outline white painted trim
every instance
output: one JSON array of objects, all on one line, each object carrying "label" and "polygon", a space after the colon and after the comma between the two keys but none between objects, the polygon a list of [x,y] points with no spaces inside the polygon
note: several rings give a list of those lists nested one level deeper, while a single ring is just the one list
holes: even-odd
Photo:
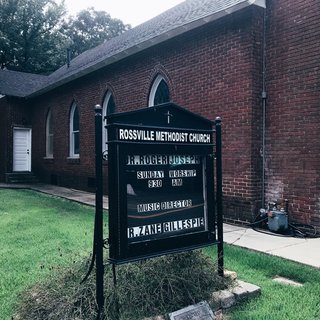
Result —
[{"label": "white painted trim", "polygon": [[[74,153],[74,146],[75,148],[74,141],[74,134],[78,132],[79,134],[80,132],[80,122],[79,125],[79,130],[77,131],[73,131],[73,123],[74,113],[76,109],[78,110],[78,114],[79,114],[79,110],[76,104],[77,103],[73,103],[72,107],[71,107],[69,123],[69,158],[79,158],[79,153]],[[80,115],[79,117],[79,123],[80,121]],[[80,142],[80,139],[79,140]]]},{"label": "white painted trim", "polygon": [[102,130],[103,134],[102,139],[102,151],[106,151],[108,150],[108,146],[107,141],[108,141],[107,130],[105,127],[106,123],[105,117],[108,115],[108,105],[109,101],[112,96],[112,93],[109,89],[106,94],[103,102],[102,121]]},{"label": "white painted trim", "polygon": [[162,75],[158,75],[154,81],[151,88],[149,96],[148,105],[148,107],[150,107],[154,106],[154,101],[156,92],[160,83],[162,80],[166,82],[166,81]]},{"label": "white painted trim", "polygon": [[[49,132],[49,120],[50,122],[51,130],[53,130],[52,125],[52,112],[53,111],[49,110],[47,115],[46,124],[46,158],[53,158],[53,141],[54,134]],[[50,150],[49,145],[50,143],[52,143],[52,153],[50,153],[49,148]],[[52,140],[51,142],[50,141],[51,140]],[[53,138],[50,138],[51,137]]]},{"label": "white painted trim", "polygon": [[[19,127],[14,127],[13,130],[13,172],[17,172],[21,171],[22,172],[26,171],[31,172],[32,163],[32,130],[31,128]],[[23,168],[19,168],[16,163],[16,157],[15,153],[16,149],[15,142],[15,132],[19,132],[17,131],[26,131],[27,135],[26,139],[27,144],[25,150],[22,150],[26,157],[25,160],[26,162],[24,167]]]},{"label": "white painted trim", "polygon": [[263,8],[266,8],[266,0],[248,0],[248,3],[254,5],[259,6]]}]

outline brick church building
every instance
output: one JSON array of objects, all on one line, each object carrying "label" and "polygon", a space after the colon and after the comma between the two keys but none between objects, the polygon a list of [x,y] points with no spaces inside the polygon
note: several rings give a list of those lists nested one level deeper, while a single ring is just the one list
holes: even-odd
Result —
[{"label": "brick church building", "polygon": [[[289,200],[289,220],[309,224],[320,227],[320,65],[320,1],[315,0],[188,0],[179,5],[109,41],[78,56],[49,76],[29,74],[4,70],[0,70],[0,182],[10,182],[16,173],[32,172],[42,182],[92,191],[95,183],[94,152],[94,105],[101,104],[105,115],[115,112],[129,111],[169,101],[211,120],[220,115],[223,125],[223,178],[225,218],[230,221],[253,221],[264,202]],[[104,178],[108,176],[108,161],[104,162]],[[105,133],[102,140],[108,141]]]}]

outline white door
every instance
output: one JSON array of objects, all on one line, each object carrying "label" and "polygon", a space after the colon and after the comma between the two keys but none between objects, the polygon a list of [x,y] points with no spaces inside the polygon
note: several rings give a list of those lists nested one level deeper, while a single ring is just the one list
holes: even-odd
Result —
[{"label": "white door", "polygon": [[21,171],[31,171],[31,129],[25,128],[14,128],[13,135],[13,170],[14,172]]}]

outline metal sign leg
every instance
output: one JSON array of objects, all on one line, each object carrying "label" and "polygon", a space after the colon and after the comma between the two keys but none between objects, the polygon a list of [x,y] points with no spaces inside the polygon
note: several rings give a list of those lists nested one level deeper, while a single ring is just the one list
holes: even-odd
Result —
[{"label": "metal sign leg", "polygon": [[216,127],[216,171],[217,189],[216,193],[217,199],[216,198],[217,208],[217,221],[218,243],[217,249],[218,251],[218,274],[223,277],[224,275],[224,260],[223,237],[223,203],[222,180],[222,155],[221,122],[221,118],[217,117],[215,121]]},{"label": "metal sign leg", "polygon": [[103,251],[103,247],[104,243],[103,236],[103,185],[102,162],[102,109],[100,105],[95,105],[95,129],[96,171],[96,199],[95,234],[94,238],[95,243],[96,261],[96,298],[98,309],[97,316],[97,320],[102,320],[104,317],[104,274]]}]

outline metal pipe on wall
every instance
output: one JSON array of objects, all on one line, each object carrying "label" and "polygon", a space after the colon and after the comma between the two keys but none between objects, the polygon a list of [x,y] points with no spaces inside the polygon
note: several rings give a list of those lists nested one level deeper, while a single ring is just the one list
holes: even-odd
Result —
[{"label": "metal pipe on wall", "polygon": [[262,185],[261,192],[261,204],[263,208],[265,205],[265,177],[266,163],[265,165],[266,159],[266,115],[267,99],[266,76],[266,38],[267,16],[267,9],[265,7],[263,17],[263,51],[262,56],[263,54],[262,61],[262,92],[261,96],[262,100],[262,145],[261,149],[262,163],[262,177],[261,181]]}]

